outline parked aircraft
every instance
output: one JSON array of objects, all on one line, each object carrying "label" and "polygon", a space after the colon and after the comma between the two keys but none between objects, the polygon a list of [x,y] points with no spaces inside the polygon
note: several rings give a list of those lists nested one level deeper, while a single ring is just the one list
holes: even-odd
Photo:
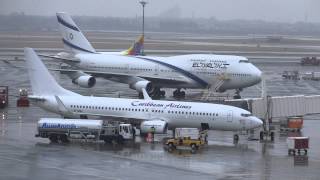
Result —
[{"label": "parked aircraft", "polygon": [[223,55],[195,54],[166,57],[138,56],[121,56],[113,54],[108,54],[104,52],[96,52],[92,46],[69,15],[65,13],[56,13],[63,39],[62,39],[65,49],[69,54],[64,53],[49,57],[61,60],[66,63],[72,66],[72,69],[64,69],[60,71],[69,75],[74,83],[82,87],[93,87],[96,81],[95,78],[100,77],[122,83],[127,83],[129,87],[138,91],[142,96],[142,89],[146,89],[149,94],[156,98],[165,95],[165,91],[159,90],[162,88],[172,88],[177,89],[173,92],[174,97],[180,98],[185,96],[185,92],[180,90],[185,88],[202,89],[209,89],[213,91],[222,92],[229,89],[243,90],[242,89],[256,84],[261,81],[261,71],[247,60],[247,58],[239,56]]},{"label": "parked aircraft", "polygon": [[47,110],[61,115],[65,117],[78,118],[92,116],[133,119],[141,121],[141,133],[149,132],[151,127],[154,127],[156,133],[165,133],[168,128],[171,129],[178,127],[189,127],[231,131],[248,130],[262,126],[262,121],[247,111],[236,107],[226,105],[203,103],[190,102],[168,101],[152,100],[148,95],[145,89],[142,89],[145,100],[137,99],[111,98],[105,97],[84,96],[65,89],[58,84],[40,59],[31,48],[26,48],[24,52],[25,53],[26,67],[28,71],[33,94],[27,97],[39,106]]}]

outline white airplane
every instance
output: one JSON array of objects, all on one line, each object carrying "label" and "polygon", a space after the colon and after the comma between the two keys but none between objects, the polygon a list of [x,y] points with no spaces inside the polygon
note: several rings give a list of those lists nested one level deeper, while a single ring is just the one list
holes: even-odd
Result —
[{"label": "white airplane", "polygon": [[166,57],[136,56],[120,56],[103,52],[96,52],[92,46],[69,15],[65,13],[57,13],[57,17],[62,34],[65,50],[69,52],[67,55],[45,56],[53,58],[59,59],[73,67],[73,69],[66,69],[60,70],[72,77],[72,82],[82,87],[93,87],[95,84],[95,77],[100,77],[119,82],[128,84],[130,88],[137,90],[142,96],[142,89],[146,89],[149,94],[156,98],[165,95],[165,92],[160,90],[160,88],[175,88],[174,97],[185,97],[185,92],[179,90],[188,88],[199,89],[209,89],[220,92],[230,89],[242,90],[242,89],[256,84],[261,81],[261,71],[249,62],[247,58],[239,56],[221,55],[195,54]]},{"label": "white airplane", "polygon": [[39,58],[31,48],[26,48],[24,52],[25,53],[26,67],[28,70],[33,95],[27,97],[39,106],[47,110],[61,115],[65,117],[77,118],[81,117],[92,116],[122,118],[138,120],[141,122],[141,132],[145,133],[149,132],[151,127],[155,127],[156,133],[165,133],[167,128],[172,129],[179,127],[187,127],[202,128],[214,130],[224,130],[229,131],[248,130],[262,126],[262,121],[247,111],[239,108],[226,105],[203,103],[190,102],[168,101],[153,100],[148,96],[147,92],[143,89],[144,100],[101,97],[83,96],[65,89],[60,86],[51,75]]}]

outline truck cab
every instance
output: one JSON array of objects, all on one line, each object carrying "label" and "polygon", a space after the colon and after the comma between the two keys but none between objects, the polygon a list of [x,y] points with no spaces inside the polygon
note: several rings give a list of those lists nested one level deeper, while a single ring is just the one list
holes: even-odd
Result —
[{"label": "truck cab", "polygon": [[103,139],[106,143],[110,143],[114,141],[121,143],[125,140],[131,140],[134,138],[133,135],[133,128],[131,124],[108,124],[103,127],[103,129],[100,135],[100,139]]}]

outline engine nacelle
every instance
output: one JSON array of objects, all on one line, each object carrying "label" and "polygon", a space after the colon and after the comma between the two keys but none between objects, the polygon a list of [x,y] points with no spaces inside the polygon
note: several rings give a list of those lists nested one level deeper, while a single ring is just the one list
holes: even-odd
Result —
[{"label": "engine nacelle", "polygon": [[146,89],[146,90],[148,94],[152,93],[153,89],[154,89],[151,82],[149,81],[138,81],[134,83],[129,85],[130,88],[139,91],[137,92],[142,92],[142,89]]},{"label": "engine nacelle", "polygon": [[144,134],[150,132],[151,132],[153,126],[155,129],[155,131],[153,131],[157,134],[163,134],[167,132],[168,127],[168,123],[164,121],[160,120],[153,120],[149,121],[145,121],[141,123],[140,128],[140,133]]},{"label": "engine nacelle", "polygon": [[81,87],[89,88],[93,87],[96,83],[96,81],[95,77],[87,75],[81,75],[83,76],[79,76],[78,78],[72,80],[73,83],[79,85]]}]

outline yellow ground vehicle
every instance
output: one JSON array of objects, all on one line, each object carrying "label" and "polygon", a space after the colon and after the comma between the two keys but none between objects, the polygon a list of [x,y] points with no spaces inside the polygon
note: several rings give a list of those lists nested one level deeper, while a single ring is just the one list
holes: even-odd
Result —
[{"label": "yellow ground vehicle", "polygon": [[192,152],[195,152],[197,150],[206,143],[206,139],[207,137],[206,133],[201,132],[196,128],[176,128],[175,133],[175,138],[169,139],[167,140],[165,144],[167,145],[168,151],[171,151],[175,149],[191,149]]}]

